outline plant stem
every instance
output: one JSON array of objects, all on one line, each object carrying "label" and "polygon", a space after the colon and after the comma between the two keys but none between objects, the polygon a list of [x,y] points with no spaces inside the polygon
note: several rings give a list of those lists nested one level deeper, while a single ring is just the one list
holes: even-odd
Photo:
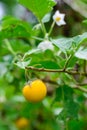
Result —
[{"label": "plant stem", "polygon": [[60,74],[60,72],[69,74],[73,75],[77,75],[75,74],[80,75],[87,76],[87,73],[74,71],[70,71],[62,69],[50,69],[40,68],[36,68],[32,66],[27,66],[26,69],[37,71],[48,72],[59,72]]},{"label": "plant stem", "polygon": [[8,50],[14,55],[16,55],[16,54],[12,48],[9,41],[7,40],[9,39],[5,39],[4,41],[6,45]]},{"label": "plant stem", "polygon": [[25,68],[25,78],[28,83],[28,81],[29,79],[27,70]]},{"label": "plant stem", "polygon": [[42,30],[44,34],[45,36],[47,32],[46,33],[46,29],[43,22],[40,20],[39,20],[41,24]]},{"label": "plant stem", "polygon": [[87,83],[79,83],[76,85],[81,86],[87,86]]},{"label": "plant stem", "polygon": [[31,38],[41,41],[45,40],[43,38],[35,37],[37,36],[32,36]]},{"label": "plant stem", "polygon": [[71,88],[77,89],[83,92],[87,93],[87,89],[80,86],[76,86],[78,85],[75,86]]},{"label": "plant stem", "polygon": [[55,21],[53,21],[53,22],[50,29],[48,33],[48,36],[50,36],[50,34],[51,34],[55,24]]},{"label": "plant stem", "polygon": [[84,64],[83,69],[85,73],[86,71],[86,66],[87,68],[86,63],[87,63],[86,60],[84,60]]},{"label": "plant stem", "polygon": [[67,60],[64,66],[64,70],[66,70],[67,67],[69,62],[71,59],[73,55],[70,55]]}]

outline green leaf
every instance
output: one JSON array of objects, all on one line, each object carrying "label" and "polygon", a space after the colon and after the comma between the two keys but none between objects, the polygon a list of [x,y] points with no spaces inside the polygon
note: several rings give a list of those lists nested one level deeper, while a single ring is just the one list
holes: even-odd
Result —
[{"label": "green leaf", "polygon": [[52,40],[52,41],[54,45],[58,47],[61,51],[65,52],[71,48],[73,39],[69,38],[58,38],[60,39]]},{"label": "green leaf", "polygon": [[28,66],[31,60],[30,58],[30,60],[21,62],[22,61],[18,61],[18,62],[14,64],[16,65],[22,69],[25,69],[26,66]]},{"label": "green leaf", "polygon": [[31,27],[28,23],[17,19],[13,17],[9,17],[11,16],[7,17],[6,17],[2,20],[0,34],[0,39],[2,40],[8,38],[12,38],[23,37],[27,37],[31,36],[31,35],[33,32]]},{"label": "green leaf", "polygon": [[83,24],[87,25],[87,19],[83,21]]},{"label": "green leaf", "polygon": [[24,54],[24,58],[33,54],[37,54],[41,52],[40,51],[39,49],[33,49],[28,51]]},{"label": "green leaf", "polygon": [[30,49],[31,49],[31,45],[30,47],[29,44],[26,44],[28,43],[20,39],[19,40],[17,39],[13,39],[8,41],[10,42],[10,43],[14,51],[18,53],[19,54],[20,52],[20,54],[24,53]]},{"label": "green leaf", "polygon": [[61,101],[62,99],[62,88],[60,87],[59,86],[56,90],[55,102],[56,101]]},{"label": "green leaf", "polygon": [[87,41],[87,32],[86,32],[81,35],[77,35],[79,36],[79,40],[78,44],[83,43],[81,42]]},{"label": "green leaf", "polygon": [[73,91],[73,89],[66,85],[62,86],[59,86],[56,90],[56,95],[55,100],[58,101],[64,100],[63,99],[63,97],[65,101],[69,99],[72,99]]},{"label": "green leaf", "polygon": [[57,63],[53,61],[48,60],[46,61],[42,61],[38,63],[42,66],[41,67],[48,69],[59,69],[60,68]]},{"label": "green leaf", "polygon": [[46,1],[42,0],[37,1],[39,0],[19,0],[19,3],[23,5],[27,8],[32,11],[37,18],[41,20],[44,16],[52,10],[52,8],[55,4],[54,0],[44,0]]},{"label": "green leaf", "polygon": [[[37,52],[36,50],[34,53],[33,52],[31,56],[30,54],[29,57],[33,58],[32,59],[30,65],[32,66],[39,67],[48,68],[53,69],[53,68],[57,69],[60,68],[55,59],[54,54],[52,51],[48,50],[47,50],[44,52],[38,51],[38,48],[37,50],[36,48]],[[28,54],[27,56],[25,57],[28,57]]]},{"label": "green leaf", "polygon": [[75,55],[77,58],[87,60],[87,48],[81,47],[79,49],[75,54]]},{"label": "green leaf", "polygon": [[64,120],[64,118],[67,119],[78,119],[78,115],[79,107],[77,103],[76,103],[72,100],[67,100],[64,105],[64,109],[63,110],[60,114],[59,116],[63,118]]},{"label": "green leaf", "polygon": [[78,105],[74,100],[73,93],[73,89],[66,85],[62,86],[61,85],[58,89],[57,87],[56,95],[56,99],[55,97],[56,101],[63,101],[63,109],[59,115],[58,116],[59,119],[63,119],[64,120],[68,118],[69,119],[76,119],[78,116],[78,107],[79,109]]},{"label": "green leaf", "polygon": [[72,58],[69,62],[67,67],[69,68],[73,68],[74,65],[75,67],[77,60],[77,58],[75,56],[73,57]]},{"label": "green leaf", "polygon": [[86,4],[87,4],[87,0],[80,0],[83,2]]},{"label": "green leaf", "polygon": [[78,130],[76,129],[80,130],[83,130],[84,124],[84,122],[83,121],[75,120],[70,120],[68,123],[68,129],[71,130]]},{"label": "green leaf", "polygon": [[[0,128],[1,130],[5,130],[9,129],[8,126],[9,125],[2,125],[1,123]],[[1,120],[0,122],[2,123]]]},{"label": "green leaf", "polygon": [[56,62],[48,60],[40,61],[42,60],[38,61],[40,60],[33,62],[31,60],[31,64],[29,65],[34,66],[35,66],[39,68],[52,69],[60,69],[60,68]]},{"label": "green leaf", "polygon": [[51,40],[53,44],[59,48],[62,52],[66,52],[72,50],[75,46],[75,48],[79,46],[83,41],[87,40],[87,32],[86,32],[81,35],[76,36],[71,38],[65,38],[53,39]]},{"label": "green leaf", "polygon": [[43,23],[49,22],[49,21],[51,17],[51,13],[49,13],[45,15],[42,20]]}]

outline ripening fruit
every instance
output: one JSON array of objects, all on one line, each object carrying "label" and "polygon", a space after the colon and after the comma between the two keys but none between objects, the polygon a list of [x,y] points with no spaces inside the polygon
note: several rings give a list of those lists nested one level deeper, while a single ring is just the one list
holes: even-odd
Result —
[{"label": "ripening fruit", "polygon": [[29,120],[23,117],[18,119],[17,118],[15,125],[16,123],[17,128],[21,128],[20,129],[27,127],[29,124]]},{"label": "ripening fruit", "polygon": [[25,86],[24,85],[23,91],[22,91],[24,96],[28,101],[33,102],[38,102],[42,100],[43,100],[46,95],[47,91],[47,88],[43,81],[42,81],[38,79],[31,82],[31,83]]}]

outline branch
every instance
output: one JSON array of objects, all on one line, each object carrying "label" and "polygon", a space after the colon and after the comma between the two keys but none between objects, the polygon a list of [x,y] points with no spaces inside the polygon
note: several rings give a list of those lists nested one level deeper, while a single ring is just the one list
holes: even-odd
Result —
[{"label": "branch", "polygon": [[83,92],[87,93],[87,89],[80,86],[76,86],[71,88],[77,89]]},{"label": "branch", "polygon": [[80,75],[87,76],[87,73],[74,71],[69,71],[62,69],[50,69],[40,68],[36,68],[31,66],[27,66],[26,68],[25,66],[25,69],[37,71],[45,72],[49,72],[62,73],[66,73],[72,75]]},{"label": "branch", "polygon": [[58,83],[52,80],[48,79],[43,79],[41,80],[50,84],[57,85],[58,85]]},{"label": "branch", "polygon": [[[80,90],[81,91],[87,93],[87,89],[82,86],[86,86],[87,84],[87,83],[83,83],[81,84],[76,84],[73,88],[73,85],[71,88]],[[52,80],[46,78],[41,80],[43,81],[51,84],[58,85],[60,86],[58,83]],[[36,71],[39,69],[39,71],[43,71],[43,69],[44,68],[37,68],[31,67],[27,67],[27,69],[31,69],[32,71],[32,69]],[[58,70],[57,72],[62,72],[62,70]],[[48,69],[44,69],[46,71]],[[53,70],[52,71],[53,73]],[[69,72],[68,71],[68,73],[69,73]],[[70,73],[71,73],[71,72],[70,71]],[[38,78],[39,78],[39,77],[38,76]]]},{"label": "branch", "polygon": [[84,62],[83,69],[86,74],[86,60],[84,60]]},{"label": "branch", "polygon": [[76,85],[81,86],[87,86],[87,83],[79,83]]}]

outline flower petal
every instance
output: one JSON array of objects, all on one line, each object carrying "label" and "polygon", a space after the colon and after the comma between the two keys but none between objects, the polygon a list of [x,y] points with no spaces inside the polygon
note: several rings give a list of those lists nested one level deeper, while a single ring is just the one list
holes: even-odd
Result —
[{"label": "flower petal", "polygon": [[60,13],[58,10],[57,10],[53,16],[53,20],[55,21],[58,26],[65,25],[66,23],[64,20],[65,14]]}]

